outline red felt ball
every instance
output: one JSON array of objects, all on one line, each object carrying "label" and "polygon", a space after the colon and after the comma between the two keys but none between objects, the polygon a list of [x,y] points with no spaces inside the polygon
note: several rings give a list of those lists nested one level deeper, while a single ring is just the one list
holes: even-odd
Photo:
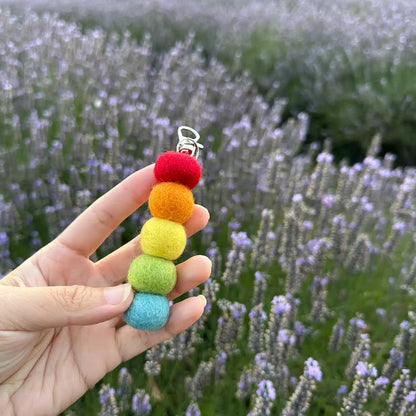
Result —
[{"label": "red felt ball", "polygon": [[173,151],[169,151],[160,155],[156,161],[154,171],[155,177],[158,182],[176,182],[184,185],[191,189],[197,185],[201,176],[201,168],[197,160],[193,157],[187,154]]}]

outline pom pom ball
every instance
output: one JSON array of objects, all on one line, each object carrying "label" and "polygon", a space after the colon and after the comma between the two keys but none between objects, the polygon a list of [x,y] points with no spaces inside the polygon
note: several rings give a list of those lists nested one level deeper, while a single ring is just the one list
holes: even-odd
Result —
[{"label": "pom pom ball", "polygon": [[190,189],[194,188],[199,182],[201,175],[201,168],[197,160],[193,157],[187,154],[173,151],[169,151],[160,155],[156,161],[154,169],[155,178],[159,182],[177,182],[186,186]]},{"label": "pom pom ball", "polygon": [[128,310],[124,314],[125,323],[137,329],[152,331],[162,328],[166,323],[169,317],[169,301],[162,295],[143,293],[135,293],[133,300]]},{"label": "pom pom ball", "polygon": [[186,235],[184,227],[181,224],[171,221],[154,217],[145,222],[142,228],[140,238],[141,248],[144,253],[152,256],[161,257],[168,260],[175,260],[181,255],[186,245]]},{"label": "pom pom ball", "polygon": [[192,193],[186,186],[172,182],[162,182],[153,187],[149,197],[149,209],[152,215],[155,217],[169,220],[183,224],[189,219],[193,211],[194,201]]},{"label": "pom pom ball", "polygon": [[130,266],[128,273],[128,281],[132,286],[135,291],[165,295],[171,291],[175,285],[176,281],[176,268],[172,261],[157,257],[142,254],[134,259]]}]

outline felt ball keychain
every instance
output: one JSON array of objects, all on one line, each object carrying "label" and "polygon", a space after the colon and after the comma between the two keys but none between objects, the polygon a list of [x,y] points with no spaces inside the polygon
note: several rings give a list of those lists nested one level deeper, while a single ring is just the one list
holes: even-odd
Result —
[{"label": "felt ball keychain", "polygon": [[[153,188],[149,197],[149,209],[152,216],[142,227],[140,239],[141,248],[143,253],[134,259],[130,266],[127,279],[135,292],[132,303],[124,315],[127,324],[137,329],[148,330],[156,330],[162,328],[166,323],[169,317],[169,302],[165,296],[172,290],[176,283],[176,268],[173,261],[179,257],[185,249],[186,241],[186,233],[183,225],[190,217],[193,211],[194,201],[191,190],[198,184],[201,176],[201,168],[197,160],[199,149],[204,147],[198,142],[200,136],[194,129],[182,125],[178,130],[179,141],[175,151],[169,151],[160,155],[156,161],[154,169],[154,173],[157,183]],[[191,132],[194,137],[183,136],[183,131]]]}]

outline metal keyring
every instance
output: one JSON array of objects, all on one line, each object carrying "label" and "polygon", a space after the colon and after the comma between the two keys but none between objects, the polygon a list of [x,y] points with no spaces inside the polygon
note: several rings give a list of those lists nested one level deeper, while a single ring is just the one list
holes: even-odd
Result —
[{"label": "metal keyring", "polygon": [[[202,144],[198,143],[200,136],[198,132],[192,128],[187,126],[180,126],[177,131],[178,136],[179,140],[176,149],[177,152],[184,153],[194,157],[198,159],[199,153],[199,149],[203,149],[204,147]],[[191,132],[194,136],[194,138],[186,136],[184,136],[183,131],[185,130]]]}]

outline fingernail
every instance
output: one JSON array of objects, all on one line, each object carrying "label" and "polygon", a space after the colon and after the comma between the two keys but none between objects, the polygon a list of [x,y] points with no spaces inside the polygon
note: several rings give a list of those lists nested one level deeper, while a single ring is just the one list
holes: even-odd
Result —
[{"label": "fingernail", "polygon": [[206,256],[202,256],[208,261],[211,268],[212,270],[212,260],[208,257]]},{"label": "fingernail", "polygon": [[197,204],[194,205],[196,205],[205,211],[208,216],[208,218],[210,218],[210,214],[207,208],[201,205]]},{"label": "fingernail", "polygon": [[124,284],[107,288],[104,289],[104,296],[108,304],[115,305],[119,304],[123,302],[127,299],[131,292],[131,287],[130,283],[126,283]]},{"label": "fingernail", "polygon": [[203,207],[208,215],[208,219],[210,219],[210,213],[207,208]]},{"label": "fingernail", "polygon": [[207,303],[207,301],[204,295],[199,295],[197,296],[201,301],[202,302],[204,309]]}]

